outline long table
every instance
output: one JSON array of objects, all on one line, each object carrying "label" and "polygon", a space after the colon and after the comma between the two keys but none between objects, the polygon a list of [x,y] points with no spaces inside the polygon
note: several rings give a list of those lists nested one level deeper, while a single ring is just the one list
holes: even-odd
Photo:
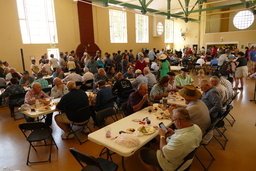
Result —
[{"label": "long table", "polygon": [[[33,118],[37,118],[37,117],[49,114],[54,112],[56,108],[56,104],[53,103],[58,103],[60,100],[60,98],[56,98],[58,99],[53,99],[51,103],[54,105],[49,106],[49,109],[43,109],[44,106],[43,105],[39,105],[41,106],[37,109],[35,108],[36,111],[35,112],[29,111],[31,110],[23,111],[22,112],[22,113],[28,116]],[[36,106],[34,105],[30,105],[32,108]]]},{"label": "long table", "polygon": [[[122,156],[122,160],[123,162],[123,157],[128,157],[132,155],[139,149],[147,143],[158,135],[158,131],[157,129],[154,133],[147,135],[143,135],[142,137],[138,137],[140,141],[140,145],[130,148],[119,145],[118,144],[114,142],[114,140],[110,138],[106,138],[105,133],[105,129],[103,128],[89,134],[88,137],[89,140],[94,142],[97,144],[101,145],[114,152]],[[135,122],[132,120],[141,120],[147,116],[150,121],[151,119],[151,124],[149,125],[153,126],[157,125],[161,122],[163,122],[166,126],[170,126],[172,122],[170,121],[172,120],[168,120],[162,119],[164,120],[158,120],[156,114],[158,113],[156,112],[149,113],[148,111],[148,107],[137,112],[119,120],[107,126],[112,128],[111,129],[111,133],[112,137],[115,137],[119,135],[119,131],[126,131],[126,129],[131,128],[136,129],[144,125],[139,124],[139,122]],[[124,165],[122,161],[124,170],[125,170]]]}]

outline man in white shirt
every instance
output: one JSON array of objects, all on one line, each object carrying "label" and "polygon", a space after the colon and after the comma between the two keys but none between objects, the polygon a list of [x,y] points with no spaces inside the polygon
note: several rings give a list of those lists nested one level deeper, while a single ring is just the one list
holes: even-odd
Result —
[{"label": "man in white shirt", "polygon": [[156,59],[153,63],[152,61],[151,68],[152,69],[156,72],[158,72],[159,68],[158,64],[159,60],[160,59]]},{"label": "man in white shirt", "polygon": [[155,57],[155,52],[154,54],[153,48],[150,52],[149,50],[148,56],[150,61],[154,61]]},{"label": "man in white shirt", "polygon": [[[200,143],[202,139],[202,133],[200,128],[195,124],[190,121],[190,117],[188,111],[183,108],[178,108],[170,111],[172,119],[172,121],[175,125],[177,129],[175,131],[170,128],[167,128],[167,132],[163,129],[159,128],[160,144],[160,150],[154,150],[144,149],[140,151],[139,158],[146,170],[155,170],[155,166],[163,170],[174,171],[183,161],[184,157],[185,157],[196,148],[199,147]],[[178,170],[184,170],[189,167],[193,160],[189,160]]]},{"label": "man in white shirt", "polygon": [[82,76],[82,82],[84,82],[84,83],[89,80],[93,80],[94,76],[89,70],[86,66],[84,69],[85,74]]},{"label": "man in white shirt", "polygon": [[76,70],[74,69],[69,70],[70,72],[70,74],[62,80],[62,82],[67,83],[68,81],[81,82],[82,82],[82,77],[78,74],[76,74]]},{"label": "man in white shirt", "polygon": [[50,57],[51,57],[50,62],[50,66],[52,67],[54,72],[55,72],[57,67],[59,66],[58,63],[58,59],[54,58],[54,54],[51,54]]},{"label": "man in white shirt", "polygon": [[68,89],[67,86],[62,83],[60,78],[56,77],[54,80],[54,82],[55,86],[51,89],[51,97],[58,98],[60,98],[67,93],[68,93]]},{"label": "man in white shirt", "polygon": [[231,53],[232,52],[228,49],[225,51],[226,52],[221,55],[220,56],[218,59],[218,66],[221,66],[224,62],[228,60],[228,57]]},{"label": "man in white shirt", "polygon": [[156,76],[150,72],[150,71],[149,67],[145,67],[143,72],[144,72],[145,77],[148,79],[148,88],[152,88],[154,84],[156,84],[157,83]]},{"label": "man in white shirt", "polygon": [[148,85],[148,79],[144,76],[142,75],[142,71],[139,69],[138,69],[135,71],[136,79],[131,82],[132,85],[134,89],[137,89],[139,84],[144,83]]},{"label": "man in white shirt", "polygon": [[197,62],[195,63],[200,64],[201,68],[204,63],[205,65],[205,62],[203,58],[202,59],[202,55],[197,61]]},{"label": "man in white shirt", "polygon": [[[227,88],[225,87],[221,84],[220,83],[220,79],[216,76],[212,76],[210,79],[210,81],[211,85],[216,87],[216,88],[219,92],[221,96],[221,103],[224,104],[225,104],[225,103],[229,98],[229,94]],[[223,106],[224,108],[227,106]]]}]

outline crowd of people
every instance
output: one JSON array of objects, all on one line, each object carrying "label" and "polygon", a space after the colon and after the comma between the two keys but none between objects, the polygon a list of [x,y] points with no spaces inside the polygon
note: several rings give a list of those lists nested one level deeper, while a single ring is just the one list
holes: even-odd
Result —
[{"label": "crowd of people", "polygon": [[[113,104],[106,104],[105,101],[114,96],[118,96],[116,102],[120,107],[122,103],[127,102],[127,111],[124,112],[126,116],[130,115],[154,103],[160,103],[161,99],[167,97],[173,93],[179,93],[185,100],[186,108],[180,108],[176,106],[172,106],[168,109],[171,115],[172,120],[177,130],[173,130],[169,127],[167,134],[163,129],[159,129],[160,141],[160,150],[142,150],[139,158],[148,171],[158,167],[163,169],[170,168],[175,169],[182,161],[185,156],[200,144],[203,135],[211,124],[217,119],[221,117],[226,108],[226,101],[233,97],[233,90],[242,89],[244,85],[244,79],[248,74],[247,60],[244,52],[231,53],[230,49],[217,49],[213,46],[209,54],[204,48],[200,49],[199,56],[197,51],[190,48],[184,48],[183,52],[175,50],[156,50],[155,48],[149,51],[138,52],[135,56],[131,50],[118,51],[111,56],[108,52],[101,56],[100,50],[96,51],[97,54],[90,56],[86,51],[80,59],[72,50],[70,54],[61,52],[59,59],[55,58],[52,54],[49,60],[45,54],[41,58],[38,65],[33,58],[31,68],[32,76],[29,71],[25,71],[21,74],[11,67],[7,61],[0,61],[0,86],[7,86],[1,97],[5,98],[13,94],[21,93],[25,93],[24,87],[31,86],[30,90],[26,92],[23,102],[30,105],[40,102],[44,104],[48,103],[46,99],[50,97],[57,98],[62,98],[56,107],[56,111],[63,111],[54,118],[57,124],[65,133],[60,136],[64,139],[73,138],[75,135],[69,135],[69,126],[73,121],[78,122],[84,122],[91,116],[95,126],[101,126],[98,124],[104,124],[104,120],[98,122],[96,116],[96,112],[109,107],[113,107]],[[204,70],[199,70],[197,85],[189,74],[190,70],[190,64],[194,62],[202,66],[206,61],[210,61],[211,67],[217,67],[212,77],[208,80],[204,77]],[[89,105],[92,106],[88,115],[80,118],[74,118],[74,114],[80,109]],[[86,86],[90,80],[92,83],[92,93],[97,96],[87,96],[81,85],[78,87],[78,83]],[[251,62],[255,70],[256,58],[256,46],[248,55]],[[179,74],[172,72],[170,66],[174,65],[184,65]],[[46,118],[46,123],[51,127],[53,114],[48,114]],[[212,138],[212,132],[202,140],[206,143]],[[47,94],[42,90],[49,87],[49,84],[52,84],[51,92]],[[227,74],[222,71],[224,65],[227,65],[229,72]],[[8,103],[17,103],[21,104],[22,99],[18,99]],[[50,82],[43,77],[51,74]],[[27,121],[31,122],[35,119],[25,116]],[[235,84],[229,79],[231,76],[234,80]],[[129,92],[128,96],[124,93]]]}]

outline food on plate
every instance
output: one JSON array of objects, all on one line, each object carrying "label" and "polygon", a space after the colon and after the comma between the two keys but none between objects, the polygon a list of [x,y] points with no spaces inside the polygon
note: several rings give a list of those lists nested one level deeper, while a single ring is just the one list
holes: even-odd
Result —
[{"label": "food on plate", "polygon": [[173,95],[180,95],[178,93],[174,93]]},{"label": "food on plate", "polygon": [[57,105],[58,103],[59,102],[54,102],[53,105]]},{"label": "food on plate", "polygon": [[158,129],[159,128],[158,125],[154,125],[153,128]]},{"label": "food on plate", "polygon": [[161,108],[164,106],[162,104],[158,104],[158,107]]},{"label": "food on plate", "polygon": [[128,132],[135,132],[135,129],[133,128],[129,128],[125,130]]},{"label": "food on plate", "polygon": [[182,98],[179,100],[184,101],[184,99]]},{"label": "food on plate", "polygon": [[158,109],[158,107],[154,107],[154,111],[157,111]]},{"label": "food on plate", "polygon": [[46,106],[47,107],[43,108],[47,110],[50,109],[50,106]]},{"label": "food on plate", "polygon": [[119,131],[119,134],[126,133],[125,131]]},{"label": "food on plate", "polygon": [[162,120],[164,118],[159,116],[158,116],[156,117],[158,120]]},{"label": "food on plate", "polygon": [[142,133],[145,134],[150,134],[156,131],[155,130],[155,129],[148,126],[142,126],[137,129],[137,130]]}]

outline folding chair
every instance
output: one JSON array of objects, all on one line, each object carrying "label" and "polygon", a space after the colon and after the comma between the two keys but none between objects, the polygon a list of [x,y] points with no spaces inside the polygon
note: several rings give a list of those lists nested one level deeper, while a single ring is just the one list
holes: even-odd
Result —
[{"label": "folding chair", "polygon": [[127,103],[129,102],[125,102],[124,104],[123,102],[121,106],[122,110],[121,114],[122,112],[122,116],[123,118],[127,116],[126,114],[127,108]]},{"label": "folding chair", "polygon": [[[91,115],[90,115],[89,111],[90,113],[91,106],[87,106],[87,107],[82,108],[77,111],[74,119],[75,121],[77,117],[78,118],[85,116],[84,115],[86,116],[86,120],[83,122],[75,122],[74,120],[72,124],[71,124],[69,132],[67,138],[67,140],[70,134],[74,134],[75,136],[78,140],[80,144],[81,145],[89,140],[87,138],[85,141],[81,141],[76,133],[78,131],[82,131],[80,132],[84,133],[83,131],[85,127],[89,129],[90,132],[92,132],[90,128],[87,126],[89,125],[87,125],[90,120]],[[79,126],[80,128],[75,130],[74,128],[75,126]]]},{"label": "folding chair", "polygon": [[123,92],[121,96],[122,96],[123,99],[128,99],[131,93],[132,93],[136,90],[131,89],[133,90],[127,90]]},{"label": "folding chair", "polygon": [[[55,145],[57,149],[59,149],[58,148],[52,136],[51,131],[51,130],[47,124],[40,122],[32,122],[28,123],[21,123],[19,126],[20,129],[26,138],[26,139],[29,143],[30,144],[29,147],[27,159],[27,165],[29,164],[42,163],[47,162],[51,162],[51,159],[52,145]],[[30,153],[31,147],[36,151],[37,151],[35,147],[39,147],[40,146],[50,146],[50,152],[48,160],[42,161],[31,162],[29,159],[30,157]],[[47,144],[45,140],[50,139],[50,144]],[[39,141],[44,141],[44,144],[39,144]],[[35,141],[37,145],[33,145],[33,144]],[[31,131],[28,135],[27,131]]]},{"label": "folding chair", "polygon": [[[96,111],[96,116],[98,123],[98,124],[101,128],[102,125],[105,125],[105,122],[108,117],[112,117],[113,120],[116,121],[117,121],[116,111],[112,108],[109,107],[109,108],[104,109],[97,112]],[[113,118],[113,114],[114,116],[115,114],[116,120]],[[103,120],[103,124],[102,122]]]},{"label": "folding chair", "polygon": [[[114,96],[110,98],[106,100],[105,99],[105,103],[104,101],[105,105],[112,104],[114,109],[115,109],[117,113],[118,109],[118,105],[117,107],[116,102],[117,96]],[[116,115],[116,120],[118,120],[117,117]]]},{"label": "folding chair", "polygon": [[47,94],[50,95],[51,91],[52,88],[45,88],[41,90],[43,91]]},{"label": "folding chair", "polygon": [[215,127],[215,130],[219,133],[220,137],[224,137],[225,141],[223,145],[218,138],[214,135],[213,136],[221,146],[223,149],[224,151],[228,140],[226,136],[224,135],[225,129],[224,131],[220,131],[219,127],[220,128],[223,128],[225,124],[224,119],[230,112],[233,108],[233,106],[232,105],[228,105],[226,110],[222,115]]},{"label": "folding chair", "polygon": [[83,84],[85,84],[85,88],[86,90],[91,89],[93,89],[93,78],[92,80],[88,80]]},{"label": "folding chair", "polygon": [[[118,165],[106,159],[100,158],[94,158],[93,156],[86,154],[83,153],[73,148],[70,148],[70,152],[82,167],[82,170],[80,171],[116,171],[118,169]],[[85,163],[86,165],[86,166],[84,165]]]},{"label": "folding chair", "polygon": [[[194,150],[189,153],[185,158],[184,156],[183,162],[174,170],[177,171],[189,160],[193,159],[196,153],[197,148],[194,149]],[[190,170],[190,166],[192,165],[190,165],[185,169],[183,170],[185,171],[189,171]]]},{"label": "folding chair", "polygon": [[[230,121],[226,116],[225,118],[229,123],[233,128],[233,126],[236,120],[233,115],[229,112],[228,114],[232,119],[232,121]],[[226,105],[231,105],[231,104],[236,98],[239,93],[240,92],[236,92],[231,99],[231,101]]]},{"label": "folding chair", "polygon": [[[25,117],[17,118],[15,117],[15,113],[14,111],[15,107],[19,107],[24,103],[25,93],[20,93],[16,94],[9,96],[9,107],[11,115],[11,117],[14,117],[14,120],[22,119]],[[14,100],[17,100],[15,99],[19,99],[19,102],[15,104],[11,102]]]},{"label": "folding chair", "polygon": [[[205,171],[209,170],[209,169],[214,161],[215,161],[215,158],[214,157],[207,147],[207,146],[210,142],[212,140],[208,140],[210,141],[206,144],[201,143],[204,141],[201,142],[200,146],[203,146],[206,151],[208,152],[211,157],[211,161],[209,165],[207,166],[204,165],[202,161],[201,161],[197,155],[195,155],[195,156],[203,167]],[[209,126],[209,127],[204,134],[202,138],[204,139],[209,133],[215,129],[216,125],[219,121],[221,119],[216,119],[216,121]]]}]

